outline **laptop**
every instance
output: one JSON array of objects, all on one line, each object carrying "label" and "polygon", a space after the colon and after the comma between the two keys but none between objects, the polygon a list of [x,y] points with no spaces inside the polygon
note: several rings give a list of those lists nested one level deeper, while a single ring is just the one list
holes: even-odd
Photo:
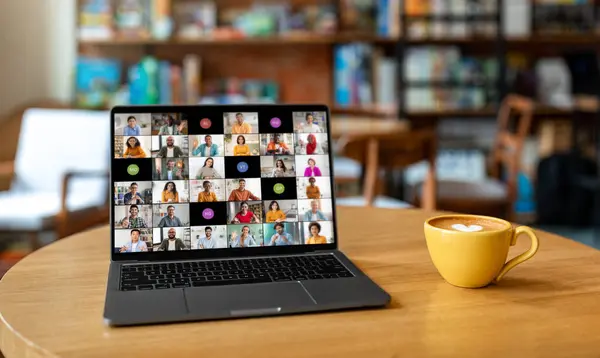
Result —
[{"label": "laptop", "polygon": [[334,179],[329,109],[323,105],[203,105],[199,106],[118,106],[111,110],[111,183],[112,193],[111,218],[111,257],[104,311],[105,323],[112,326],[279,315],[355,308],[385,306],[391,297],[363,273],[338,249],[340,238],[336,222]]}]

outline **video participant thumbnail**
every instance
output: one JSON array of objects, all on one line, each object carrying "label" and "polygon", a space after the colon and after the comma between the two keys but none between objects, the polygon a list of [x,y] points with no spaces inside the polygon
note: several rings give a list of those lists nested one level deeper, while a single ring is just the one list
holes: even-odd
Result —
[{"label": "video participant thumbnail", "polygon": [[182,114],[180,113],[151,113],[152,135],[188,135],[187,126],[187,120],[183,119]]},{"label": "video participant thumbnail", "polygon": [[293,132],[293,120],[289,109],[284,106],[263,106],[259,113],[259,128],[261,133],[289,133]]},{"label": "video participant thumbnail", "polygon": [[151,159],[129,159],[125,160],[119,159],[112,160],[112,180],[118,182],[138,182],[138,183],[152,180],[153,165]]},{"label": "video participant thumbnail", "polygon": [[190,183],[191,196],[190,199],[191,202],[211,202],[226,201],[225,186],[225,179],[214,179],[212,180],[191,180]]},{"label": "video participant thumbnail", "polygon": [[226,192],[229,193],[228,201],[239,201],[260,200],[261,192],[261,179],[255,178],[249,178],[247,179],[242,178],[238,179],[226,179]]},{"label": "video participant thumbnail", "polygon": [[258,112],[227,112],[223,114],[224,126],[225,133],[236,134],[242,134],[257,133],[259,132],[258,119]]},{"label": "video participant thumbnail", "polygon": [[327,133],[326,112],[293,112],[294,130],[298,133]]},{"label": "video participant thumbnail", "polygon": [[227,202],[201,202],[197,203],[189,203],[190,211],[190,216],[191,226],[224,225],[228,224],[227,215]]},{"label": "video participant thumbnail", "polygon": [[188,157],[188,137],[183,135],[179,136],[151,136],[152,148],[152,157],[167,158],[165,157],[174,158],[179,158]]},{"label": "video participant thumbnail", "polygon": [[276,133],[274,134],[261,134],[260,139],[260,151],[261,155],[294,155],[294,137],[293,133]]},{"label": "video participant thumbnail", "polygon": [[294,156],[260,156],[261,168],[261,177],[265,178],[266,177],[278,178],[287,177],[296,177],[295,165],[296,165]]},{"label": "video participant thumbnail", "polygon": [[189,202],[189,181],[185,180],[175,180],[173,181],[157,181],[153,182],[153,203],[182,203]]},{"label": "video participant thumbnail", "polygon": [[260,224],[262,221],[262,201],[243,201],[239,202],[228,202],[228,219],[229,223],[236,224]]},{"label": "video participant thumbnail", "polygon": [[221,157],[193,157],[189,159],[190,169],[190,177],[197,179],[215,179],[224,178],[225,170],[225,158]]},{"label": "video participant thumbnail", "polygon": [[298,199],[311,199],[332,198],[331,185],[331,177],[297,177],[297,187]]},{"label": "video participant thumbnail", "polygon": [[153,242],[152,235],[152,228],[144,228],[142,229],[116,229],[114,232],[114,253],[126,253],[145,252],[152,251]]},{"label": "video participant thumbnail", "polygon": [[298,208],[300,217],[300,221],[333,221],[333,206],[331,200],[321,200],[313,199],[311,200],[298,200]]},{"label": "video participant thumbnail", "polygon": [[333,235],[333,227],[332,222],[328,221],[324,222],[305,222],[301,223],[300,228],[300,237],[304,240],[304,244],[328,244],[334,242]]},{"label": "video participant thumbnail", "polygon": [[296,178],[263,178],[261,181],[261,191],[263,196],[263,200],[285,200],[296,199],[297,197]]},{"label": "video participant thumbnail", "polygon": [[330,176],[329,159],[329,155],[296,155],[295,159],[298,176],[311,177]]},{"label": "video participant thumbnail", "polygon": [[193,142],[190,148],[190,156],[201,157],[209,157],[224,156],[224,135],[212,135],[209,134],[205,135],[198,135],[190,136],[190,140]]},{"label": "video participant thumbnail", "polygon": [[227,226],[224,225],[220,226],[200,226],[191,228],[191,249],[194,250],[227,248],[228,244]]},{"label": "video participant thumbnail", "polygon": [[131,229],[136,228],[147,228],[152,227],[152,205],[143,205],[131,204],[133,205],[121,206],[114,206],[114,227],[117,228]]},{"label": "video participant thumbnail", "polygon": [[278,223],[263,224],[264,234],[264,246],[278,246],[299,245],[304,243],[300,236],[299,231],[299,223],[294,223],[282,222]]},{"label": "video participant thumbnail", "polygon": [[262,224],[242,224],[238,225],[227,225],[229,236],[229,246],[233,248],[238,248],[253,247],[264,246],[263,237],[263,228]]},{"label": "video participant thumbnail", "polygon": [[329,149],[329,145],[328,141],[327,134],[321,133],[300,133],[296,135],[297,137],[295,150],[297,155],[323,155],[328,153]]},{"label": "video participant thumbnail", "polygon": [[153,227],[183,227],[190,226],[189,206],[186,204],[160,204],[158,205],[154,205],[152,210],[153,220]]},{"label": "video participant thumbnail", "polygon": [[153,180],[187,180],[189,177],[188,158],[152,158],[153,166]]},{"label": "video participant thumbnail", "polygon": [[264,222],[268,223],[287,222],[293,222],[298,221],[298,204],[297,200],[274,200],[270,201],[263,201],[263,209],[265,214],[265,218]]},{"label": "video participant thumbnail", "polygon": [[149,113],[140,113],[124,114],[115,114],[114,117],[115,135],[132,136],[151,136],[151,121]]},{"label": "video participant thumbnail", "polygon": [[114,154],[115,158],[121,158],[134,159],[147,158],[151,157],[151,137],[147,136],[115,136],[114,141]]},{"label": "video participant thumbnail", "polygon": [[114,183],[114,205],[126,205],[150,203],[152,202],[152,181],[145,182],[118,182]]},{"label": "video participant thumbnail", "polygon": [[259,135],[255,134],[235,135],[228,134],[224,136],[225,154],[227,156],[256,156],[260,155],[259,144]]},{"label": "video participant thumbnail", "polygon": [[189,250],[191,246],[191,238],[190,240],[191,231],[189,227],[167,227],[163,228],[153,228],[153,251],[174,251]]}]

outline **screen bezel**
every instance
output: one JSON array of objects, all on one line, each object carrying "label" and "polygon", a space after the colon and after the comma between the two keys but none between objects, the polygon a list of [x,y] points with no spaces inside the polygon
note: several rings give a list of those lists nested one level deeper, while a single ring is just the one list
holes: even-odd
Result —
[{"label": "screen bezel", "polygon": [[[338,233],[335,197],[336,197],[334,175],[331,132],[331,116],[328,106],[320,104],[305,104],[301,105],[154,105],[132,106],[116,106],[112,108],[110,113],[111,167],[109,184],[110,188],[110,228],[111,234],[110,253],[111,261],[162,261],[219,258],[259,256],[306,253],[318,251],[337,250],[339,237]],[[202,111],[211,112],[220,112],[221,117],[225,112],[258,112],[260,121],[260,112],[266,109],[275,111],[280,110],[289,112],[290,119],[292,112],[326,112],[327,139],[329,144],[329,161],[332,209],[333,243],[329,244],[280,246],[268,247],[238,248],[229,248],[198,250],[164,251],[158,252],[114,253],[115,238],[114,213],[115,200],[114,202],[115,189],[112,172],[113,167],[112,163],[115,159],[114,146],[115,131],[114,114],[157,113],[172,113]]]}]

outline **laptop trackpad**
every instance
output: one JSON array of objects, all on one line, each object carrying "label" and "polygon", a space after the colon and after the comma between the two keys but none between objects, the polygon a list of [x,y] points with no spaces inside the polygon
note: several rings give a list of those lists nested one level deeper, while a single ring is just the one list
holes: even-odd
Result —
[{"label": "laptop trackpad", "polygon": [[234,316],[262,315],[275,314],[286,309],[312,306],[316,304],[301,284],[295,281],[291,282],[220,286],[212,286],[196,288],[185,288],[185,295],[189,311],[193,314],[205,314],[209,312],[215,313],[220,312]]}]

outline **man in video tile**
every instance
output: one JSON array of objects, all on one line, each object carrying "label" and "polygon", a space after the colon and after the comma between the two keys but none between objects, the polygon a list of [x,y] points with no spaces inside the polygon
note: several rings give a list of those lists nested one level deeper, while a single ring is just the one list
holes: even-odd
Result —
[{"label": "man in video tile", "polygon": [[272,154],[270,155],[278,154],[288,155],[290,152],[289,148],[286,143],[284,143],[279,134],[274,134],[271,138],[270,142],[267,146],[267,154]]},{"label": "man in video tile", "polygon": [[180,147],[174,145],[174,137],[170,136],[166,138],[167,145],[162,147],[157,155],[157,157],[166,158],[166,157],[173,158],[177,158],[182,157],[185,155],[184,154]]},{"label": "man in video tile", "polygon": [[174,251],[185,250],[186,248],[184,243],[181,239],[177,238],[176,237],[176,232],[174,228],[170,228],[168,232],[168,239],[163,240],[159,247],[158,246],[158,251]]},{"label": "man in video tile", "polygon": [[168,215],[162,218],[158,225],[158,227],[179,227],[183,226],[181,221],[179,218],[175,216],[175,208],[172,204],[167,207],[167,213]]},{"label": "man in video tile", "polygon": [[212,238],[212,228],[208,226],[205,229],[205,236],[200,238],[198,234],[197,237],[197,249],[211,249],[216,248],[217,242],[216,244],[216,240]]},{"label": "man in video tile", "polygon": [[161,170],[160,166],[157,166],[157,171],[160,176],[161,180],[177,180],[175,179],[183,180],[184,178],[182,174],[182,169],[178,168],[175,168],[175,160],[171,159],[167,160],[166,170],[164,171]]},{"label": "man in video tile", "polygon": [[181,133],[185,124],[186,123],[182,121],[181,125],[176,125],[174,116],[170,114],[164,114],[163,113],[162,118],[165,124],[162,126],[160,128],[158,135],[179,135],[184,133]]},{"label": "man in video tile", "polygon": [[133,184],[132,182],[129,188],[131,190],[125,194],[124,197],[124,203],[127,204],[144,204],[144,201],[138,191],[138,184],[134,182]]},{"label": "man in video tile", "polygon": [[293,243],[293,236],[288,233],[284,231],[284,225],[281,223],[276,223],[274,226],[276,233],[272,236],[268,246],[279,246],[292,245]]},{"label": "man in video tile", "polygon": [[125,217],[121,222],[121,226],[124,228],[147,228],[147,226],[143,218],[139,216],[139,209],[137,205],[131,205],[129,211],[130,215],[129,217]]},{"label": "man in video tile", "polygon": [[146,242],[140,240],[140,230],[134,229],[130,231],[131,241],[121,247],[120,250],[121,253],[126,252],[147,252],[148,250]]},{"label": "man in video tile", "polygon": [[236,116],[236,122],[232,127],[232,134],[246,134],[251,133],[252,130],[250,125],[249,124],[244,122],[244,118],[242,113],[237,113]]},{"label": "man in video tile", "polygon": [[250,192],[251,191],[245,189],[246,182],[243,178],[239,180],[239,185],[238,189],[235,189],[231,191],[228,201],[239,201],[258,200],[262,200],[254,195]]}]

